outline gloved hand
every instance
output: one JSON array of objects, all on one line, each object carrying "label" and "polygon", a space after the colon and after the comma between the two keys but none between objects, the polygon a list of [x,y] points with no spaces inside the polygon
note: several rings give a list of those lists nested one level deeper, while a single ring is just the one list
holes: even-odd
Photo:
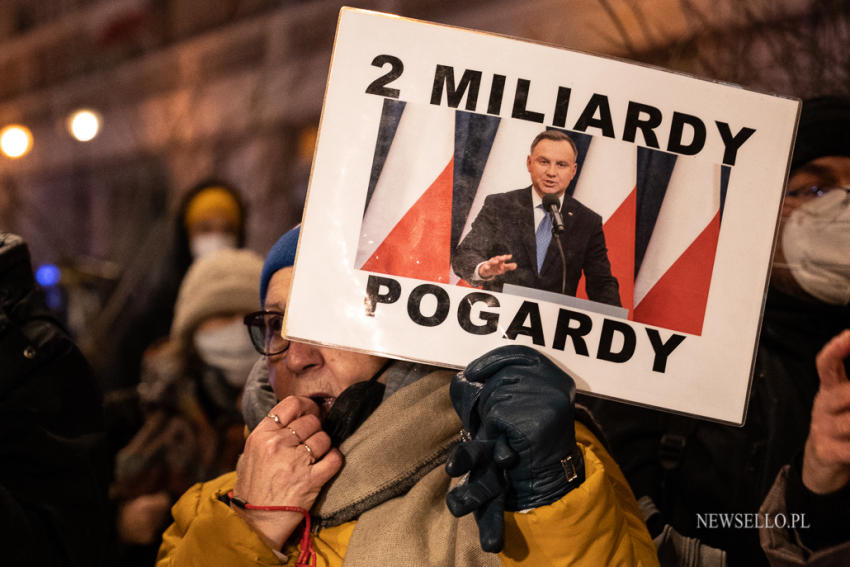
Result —
[{"label": "gloved hand", "polygon": [[[447,462],[446,469],[449,476],[456,477],[469,473],[469,477],[447,495],[447,504],[452,514],[458,517],[473,512],[479,528],[479,540],[484,551],[496,553],[502,550],[504,535],[503,516],[508,486],[508,480],[504,469],[498,465],[494,457],[496,442],[487,439],[483,434],[478,438],[466,441],[457,447]],[[510,455],[515,456],[511,450]]]},{"label": "gloved hand", "polygon": [[554,502],[584,481],[584,464],[575,442],[573,406],[575,395],[575,382],[546,357],[529,347],[514,345],[496,349],[475,360],[453,380],[450,390],[452,402],[471,438],[457,448],[447,463],[447,474],[458,477],[469,472],[468,481],[449,492],[446,503],[456,517],[474,511],[484,551],[501,551],[503,536],[503,510],[520,510],[534,508]]}]

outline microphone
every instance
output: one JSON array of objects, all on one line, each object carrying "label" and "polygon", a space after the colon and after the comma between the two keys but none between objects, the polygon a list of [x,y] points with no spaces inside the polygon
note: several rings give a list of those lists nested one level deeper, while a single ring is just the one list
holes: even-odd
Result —
[{"label": "microphone", "polygon": [[558,198],[555,195],[547,194],[543,196],[542,203],[544,210],[550,214],[553,225],[553,234],[563,232],[565,229],[563,218],[560,211],[559,202]]},{"label": "microphone", "polygon": [[542,203],[544,210],[548,212],[551,218],[553,226],[552,231],[561,258],[562,266],[562,278],[561,293],[566,294],[566,262],[565,253],[561,242],[561,238],[556,236],[565,230],[563,218],[560,211],[558,198],[550,194],[543,195]]}]

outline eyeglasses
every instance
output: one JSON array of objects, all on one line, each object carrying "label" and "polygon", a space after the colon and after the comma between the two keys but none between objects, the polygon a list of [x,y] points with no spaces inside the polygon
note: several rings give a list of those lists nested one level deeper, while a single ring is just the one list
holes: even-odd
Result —
[{"label": "eyeglasses", "polygon": [[268,356],[279,355],[286,351],[290,345],[290,341],[282,336],[282,327],[284,316],[283,312],[271,311],[256,311],[245,316],[244,322],[248,329],[254,348],[261,354]]},{"label": "eyeglasses", "polygon": [[850,194],[850,188],[841,186],[819,185],[811,185],[786,192],[786,196],[798,198],[804,200],[819,198],[833,191],[843,191]]}]

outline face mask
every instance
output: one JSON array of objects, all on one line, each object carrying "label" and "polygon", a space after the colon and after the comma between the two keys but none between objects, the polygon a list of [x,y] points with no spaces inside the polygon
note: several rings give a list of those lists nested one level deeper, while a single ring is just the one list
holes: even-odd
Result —
[{"label": "face mask", "polygon": [[782,234],[782,245],[785,258],[792,275],[801,288],[814,297],[824,302],[835,305],[847,305],[850,301],[850,193],[836,189],[819,198],[807,202],[793,211],[785,224]]},{"label": "face mask", "polygon": [[385,389],[385,385],[377,381],[378,377],[383,373],[392,361],[387,361],[368,381],[358,382],[348,387],[339,395],[322,423],[323,430],[330,436],[332,446],[337,447],[346,439],[357,430],[382,402]]},{"label": "face mask", "polygon": [[235,387],[243,387],[248,375],[257,359],[257,354],[246,331],[244,326],[240,321],[234,320],[234,322],[211,330],[200,330],[195,332],[193,341],[198,354],[204,363],[219,369],[223,373],[229,384]]},{"label": "face mask", "polygon": [[190,242],[190,250],[194,260],[207,256],[224,249],[232,249],[237,247],[237,239],[235,235],[228,233],[209,232],[193,237]]}]

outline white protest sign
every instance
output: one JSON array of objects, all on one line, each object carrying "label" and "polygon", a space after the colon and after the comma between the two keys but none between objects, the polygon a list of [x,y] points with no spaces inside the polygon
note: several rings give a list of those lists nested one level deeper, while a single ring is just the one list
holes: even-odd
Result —
[{"label": "white protest sign", "polygon": [[[558,361],[575,378],[580,391],[733,423],[743,422],[772,250],[800,102],[640,65],[472,31],[344,8],[339,21],[284,332],[292,339],[458,368],[498,345],[529,344]],[[541,213],[534,217],[532,180],[536,168],[571,167],[577,165],[561,204],[565,230],[546,247],[534,239]],[[480,279],[475,266],[493,254],[511,253],[517,269],[488,280]],[[532,161],[530,147],[537,134],[552,130],[566,133],[573,142],[567,155],[558,133],[540,143]],[[548,250],[538,264],[535,249]]]}]

